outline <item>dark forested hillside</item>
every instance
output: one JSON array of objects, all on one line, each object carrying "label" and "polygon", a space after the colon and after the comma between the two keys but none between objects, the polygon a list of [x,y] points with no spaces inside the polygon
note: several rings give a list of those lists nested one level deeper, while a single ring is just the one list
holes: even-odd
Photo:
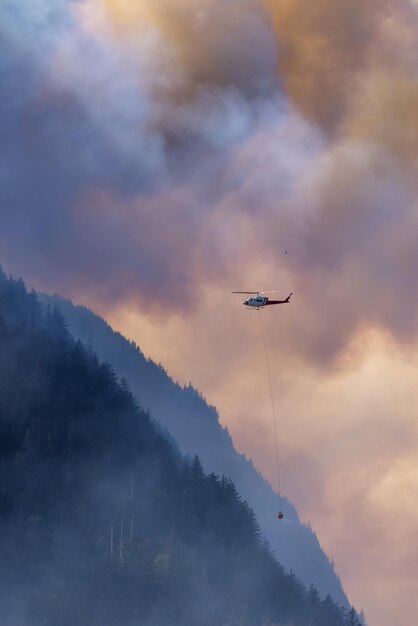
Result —
[{"label": "dark forested hillside", "polygon": [[95,354],[70,336],[64,319],[56,308],[42,311],[35,294],[28,294],[22,282],[9,280],[0,274],[0,613],[2,626],[213,626],[289,624],[296,626],[343,626],[347,614],[328,597],[322,601],[314,588],[308,590],[292,575],[287,575],[262,538],[255,517],[230,480],[213,474],[205,475],[198,457],[187,463],[154,426],[152,420],[135,403],[125,381],[119,383],[109,363],[100,363]]},{"label": "dark forested hillside", "polygon": [[88,345],[92,345],[101,359],[110,361],[120,377],[126,378],[132,391],[142,404],[172,435],[183,453],[190,455],[198,454],[206,471],[226,475],[232,479],[240,492],[250,504],[255,513],[263,533],[267,537],[274,552],[288,571],[293,571],[308,586],[313,583],[323,597],[329,594],[341,604],[348,607],[348,602],[332,564],[322,549],[316,536],[310,526],[301,523],[294,506],[285,498],[283,503],[286,521],[277,531],[277,496],[248,459],[236,451],[228,431],[221,425],[215,408],[207,404],[202,396],[192,386],[182,387],[173,381],[161,366],[146,358],[137,346],[112,329],[104,320],[84,307],[74,305],[71,301],[55,296],[41,295],[42,302],[53,307],[58,305],[65,315],[73,335]]}]

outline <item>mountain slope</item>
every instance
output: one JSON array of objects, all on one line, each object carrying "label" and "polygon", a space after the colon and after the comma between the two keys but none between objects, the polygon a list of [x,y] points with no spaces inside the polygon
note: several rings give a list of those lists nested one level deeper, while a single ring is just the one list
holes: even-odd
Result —
[{"label": "mountain slope", "polygon": [[343,626],[345,612],[329,598],[321,602],[314,587],[308,592],[294,576],[286,574],[263,541],[253,514],[230,480],[205,475],[197,457],[188,464],[156,429],[149,416],[137,407],[125,384],[119,385],[109,364],[99,362],[95,354],[70,336],[64,319],[55,308],[42,313],[35,294],[27,294],[23,284],[0,276],[0,612],[4,626],[117,626],[123,625],[160,626],[255,626],[277,623],[299,626]]},{"label": "mountain slope", "polygon": [[220,425],[217,413],[192,386],[181,387],[170,378],[163,367],[146,358],[137,346],[112,329],[103,319],[84,307],[74,305],[71,301],[57,296],[40,295],[41,300],[45,305],[58,306],[68,321],[71,331],[75,337],[92,346],[101,359],[111,362],[118,376],[126,379],[132,391],[145,409],[171,433],[183,453],[191,456],[198,454],[206,471],[225,475],[231,478],[254,511],[263,533],[267,538],[273,550],[287,570],[293,571],[308,587],[312,582],[324,598],[328,593],[340,604],[348,607],[348,602],[339,579],[311,527],[300,522],[295,507],[285,497],[283,503],[286,521],[278,528],[277,515],[277,497],[270,486],[255,469],[251,461],[236,451],[227,429]]}]

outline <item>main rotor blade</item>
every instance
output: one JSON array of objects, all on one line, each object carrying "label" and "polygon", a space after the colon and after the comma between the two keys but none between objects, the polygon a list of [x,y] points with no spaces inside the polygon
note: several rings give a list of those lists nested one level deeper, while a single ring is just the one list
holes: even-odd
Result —
[{"label": "main rotor blade", "polygon": [[276,293],[284,291],[282,290],[269,290],[265,291],[232,291],[229,293],[244,294],[257,294]]}]

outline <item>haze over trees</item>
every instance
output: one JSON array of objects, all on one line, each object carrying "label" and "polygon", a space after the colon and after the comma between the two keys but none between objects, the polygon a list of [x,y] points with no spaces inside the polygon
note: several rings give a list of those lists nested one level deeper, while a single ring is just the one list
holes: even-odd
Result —
[{"label": "haze over trees", "polygon": [[170,626],[251,626],[277,624],[300,626],[344,626],[356,611],[348,613],[328,596],[324,601],[312,586],[308,591],[295,576],[284,571],[261,534],[255,516],[230,479],[204,472],[198,456],[187,462],[134,400],[125,381],[119,382],[110,364],[100,362],[93,351],[71,337],[65,319],[56,307],[43,310],[35,293],[27,293],[23,283],[0,275],[0,612],[4,626],[51,626]]},{"label": "haze over trees", "polygon": [[339,579],[334,570],[332,563],[322,549],[314,532],[310,526],[300,522],[296,509],[291,502],[283,497],[283,505],[286,521],[277,532],[277,496],[269,485],[257,471],[251,461],[236,451],[227,429],[221,426],[215,407],[208,405],[204,398],[191,384],[184,388],[172,380],[162,366],[146,358],[138,347],[113,330],[104,320],[85,307],[74,305],[69,299],[41,294],[41,302],[51,307],[58,306],[65,316],[72,334],[85,344],[93,347],[100,359],[111,362],[117,374],[127,380],[132,391],[146,410],[173,436],[181,451],[191,457],[198,453],[205,471],[229,476],[255,512],[260,528],[268,540],[273,551],[288,571],[294,571],[307,587],[313,583],[323,597],[329,594],[342,605],[349,608],[349,604]]}]

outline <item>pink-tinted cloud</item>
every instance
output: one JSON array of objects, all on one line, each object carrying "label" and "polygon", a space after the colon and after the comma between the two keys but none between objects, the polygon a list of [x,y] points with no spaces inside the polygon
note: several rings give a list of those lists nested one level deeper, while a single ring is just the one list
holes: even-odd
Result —
[{"label": "pink-tinted cloud", "polygon": [[[181,0],[138,2],[107,0],[33,3],[26,1],[2,4],[1,37],[1,156],[0,253],[5,267],[40,288],[62,292],[99,309],[186,383],[191,378],[217,405],[240,447],[250,453],[267,475],[272,477],[271,418],[261,375],[264,368],[255,318],[227,293],[232,289],[278,289],[295,294],[291,306],[265,316],[273,367],[287,488],[333,555],[356,604],[363,604],[375,626],[399,620],[417,566],[407,549],[417,528],[413,495],[416,437],[413,412],[417,333],[417,105],[416,51],[417,4],[407,0],[395,3],[322,0],[309,7],[300,1],[238,0],[234,2]],[[394,496],[405,482],[408,516],[399,517]],[[384,560],[392,528],[398,540],[392,548],[393,569]],[[402,626],[414,626],[407,615],[402,615]]]}]

